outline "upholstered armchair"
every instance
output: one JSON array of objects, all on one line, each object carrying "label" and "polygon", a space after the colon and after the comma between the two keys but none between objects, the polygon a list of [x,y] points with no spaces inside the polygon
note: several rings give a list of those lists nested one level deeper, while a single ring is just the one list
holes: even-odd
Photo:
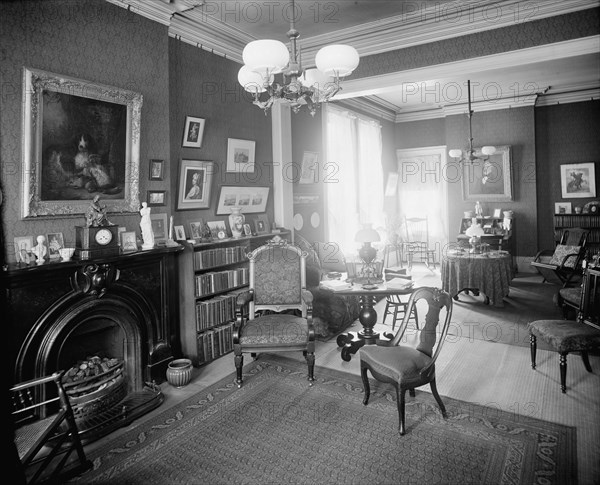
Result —
[{"label": "upholstered armchair", "polygon": [[[452,314],[452,299],[448,293],[436,288],[422,287],[415,290],[410,297],[407,310],[398,331],[391,341],[378,341],[378,345],[366,345],[359,350],[361,373],[364,389],[363,405],[367,405],[370,397],[370,386],[367,372],[369,371],[376,380],[394,385],[396,392],[399,421],[399,433],[405,435],[405,394],[408,389],[411,396],[415,396],[415,388],[429,383],[433,395],[441,410],[443,417],[447,417],[446,409],[438,393],[436,385],[435,363],[446,338]],[[428,308],[424,324],[418,333],[417,346],[400,345],[414,308],[420,300],[425,300]],[[442,317],[442,326],[438,334],[441,313],[446,313]]]},{"label": "upholstered armchair", "polygon": [[302,351],[308,365],[308,379],[311,386],[314,379],[314,361],[315,335],[312,318],[312,295],[306,288],[306,253],[276,235],[271,241],[249,253],[249,289],[238,296],[239,316],[235,325],[233,340],[238,387],[242,385],[243,353],[250,353],[255,359],[260,352]]}]

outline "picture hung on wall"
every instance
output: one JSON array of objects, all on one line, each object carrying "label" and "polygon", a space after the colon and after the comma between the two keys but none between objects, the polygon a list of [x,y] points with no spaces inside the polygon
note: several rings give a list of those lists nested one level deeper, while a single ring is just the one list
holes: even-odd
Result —
[{"label": "picture hung on wall", "polygon": [[214,163],[209,161],[186,160],[182,160],[180,165],[178,185],[177,210],[189,210],[207,208],[210,206],[210,199],[212,180],[214,172]]},{"label": "picture hung on wall", "polygon": [[48,249],[48,255],[51,260],[60,258],[60,249],[64,247],[64,242],[63,233],[47,233],[46,238]]},{"label": "picture hung on wall", "polygon": [[308,184],[315,183],[318,179],[318,153],[309,151],[304,151],[303,156],[301,167],[301,173],[299,181],[300,184]]},{"label": "picture hung on wall", "polygon": [[564,198],[588,198],[596,196],[595,171],[595,164],[592,162],[588,163],[572,164],[561,165],[560,169],[562,196]]},{"label": "picture hung on wall", "polygon": [[264,234],[268,233],[270,230],[269,224],[269,220],[267,215],[260,215],[254,220],[255,230],[255,231],[257,235]]},{"label": "picture hung on wall", "polygon": [[204,223],[201,219],[200,221],[192,222],[189,223],[190,227],[190,230],[191,238],[196,239],[200,239],[202,236],[202,230]]},{"label": "picture hung on wall", "polygon": [[[508,145],[496,147],[496,152],[488,157],[485,161],[478,159],[471,163],[463,163],[462,179],[464,200],[479,201],[511,201],[513,197],[512,192],[511,153],[511,147]],[[480,148],[475,148],[475,155],[480,157],[483,156]]]},{"label": "picture hung on wall", "polygon": [[244,214],[265,212],[267,204],[269,192],[269,187],[261,186],[221,186],[216,215],[230,215],[232,207],[241,207],[241,212]]},{"label": "picture hung on wall", "polygon": [[147,193],[147,198],[148,206],[166,206],[166,190],[149,190]]},{"label": "picture hung on wall", "polygon": [[572,203],[570,202],[558,202],[560,203],[555,203],[555,214],[571,214],[572,212]]},{"label": "picture hung on wall", "polygon": [[164,160],[156,159],[151,159],[149,166],[149,179],[151,180],[162,181],[164,178]]},{"label": "picture hung on wall", "polygon": [[205,124],[205,119],[200,118],[191,116],[186,116],[185,124],[184,128],[183,141],[182,146],[185,147],[200,148],[202,145],[204,128]]},{"label": "picture hung on wall", "polygon": [[161,243],[166,242],[167,236],[167,213],[162,213],[152,214],[151,212],[150,216],[151,220],[151,224],[154,236],[155,243]]},{"label": "picture hung on wall", "polygon": [[42,216],[61,216],[85,213],[90,201],[97,195],[101,196],[109,212],[137,212],[139,208],[139,178],[140,128],[142,95],[135,92],[25,67],[23,94],[24,115],[23,132],[23,188],[22,218]]},{"label": "picture hung on wall", "polygon": [[230,138],[228,139],[226,172],[234,172],[249,173],[254,172],[255,156],[255,141]]}]

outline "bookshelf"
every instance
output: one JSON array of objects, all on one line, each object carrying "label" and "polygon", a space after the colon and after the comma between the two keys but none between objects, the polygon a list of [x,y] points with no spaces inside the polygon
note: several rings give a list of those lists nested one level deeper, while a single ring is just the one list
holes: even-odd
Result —
[{"label": "bookshelf", "polygon": [[[235,238],[208,242],[194,243],[187,241],[179,241],[184,249],[178,256],[180,322],[179,327],[182,352],[197,367],[213,360],[233,350],[232,337],[234,324],[236,317],[236,299],[238,294],[247,288],[249,280],[247,254],[276,235],[271,233],[263,235]],[[277,235],[289,239],[291,231],[281,230]]]},{"label": "bookshelf", "polygon": [[578,227],[588,230],[589,234],[587,240],[587,246],[595,252],[600,250],[600,214],[556,214],[554,217],[554,227],[555,233],[560,239],[560,234],[566,229]]}]

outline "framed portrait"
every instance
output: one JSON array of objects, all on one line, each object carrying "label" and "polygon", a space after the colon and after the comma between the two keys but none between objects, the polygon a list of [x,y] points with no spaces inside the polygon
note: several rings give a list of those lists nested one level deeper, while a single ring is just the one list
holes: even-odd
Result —
[{"label": "framed portrait", "polygon": [[309,151],[304,151],[303,156],[301,167],[301,173],[299,181],[300,184],[308,184],[315,183],[318,179],[318,153]]},{"label": "framed portrait", "polygon": [[48,233],[46,236],[47,245],[48,249],[48,257],[52,260],[60,258],[60,249],[64,248],[64,242],[63,233]]},{"label": "framed portrait", "polygon": [[166,242],[168,236],[167,217],[167,213],[162,213],[154,214],[150,214],[152,228],[154,237],[156,243]]},{"label": "framed portrait", "polygon": [[254,172],[255,156],[255,143],[254,141],[229,138],[228,140],[227,157],[226,172],[238,172],[247,173]]},{"label": "framed portrait", "polygon": [[15,258],[16,262],[22,262],[28,264],[33,261],[35,261],[35,256],[31,252],[34,245],[34,240],[33,236],[21,236],[14,238],[14,242]]},{"label": "framed portrait", "polygon": [[178,185],[177,210],[190,210],[208,208],[210,207],[210,199],[212,180],[214,172],[214,163],[209,161],[182,160],[180,165]]},{"label": "framed portrait", "polygon": [[225,221],[209,221],[207,223],[209,227],[211,232],[211,236],[216,239],[220,238],[219,237],[219,233],[225,234],[225,238],[226,237],[228,233]]},{"label": "framed portrait", "polygon": [[[496,147],[496,152],[488,157],[486,161],[478,159],[471,163],[463,163],[462,181],[463,183],[463,196],[466,201],[474,200],[485,201],[511,201],[513,197],[512,188],[511,159],[511,150],[509,145]],[[481,152],[481,148],[475,148],[475,156],[483,156]]]},{"label": "framed portrait", "polygon": [[245,237],[246,236],[252,236],[252,230],[250,224],[247,223],[243,225],[243,229]]},{"label": "framed portrait", "polygon": [[164,160],[156,159],[151,159],[149,163],[149,179],[151,180],[162,181],[164,178]]},{"label": "framed portrait", "polygon": [[255,231],[257,235],[265,234],[269,232],[270,232],[269,220],[267,215],[260,215],[254,220],[255,230]]},{"label": "framed portrait", "polygon": [[240,207],[243,214],[256,213],[261,213],[266,211],[269,192],[269,187],[261,186],[221,186],[216,213],[218,215],[230,215],[232,207]]},{"label": "framed portrait", "polygon": [[23,135],[22,218],[84,214],[94,196],[100,195],[109,212],[138,212],[139,206],[140,128],[142,97],[140,93],[29,68],[25,68],[23,95]]},{"label": "framed portrait", "polygon": [[137,246],[136,235],[135,231],[124,231],[120,233],[120,241],[121,247],[123,252],[128,252],[137,251]]},{"label": "framed portrait", "polygon": [[185,124],[184,129],[182,146],[187,147],[200,148],[202,145],[203,135],[205,123],[205,119],[200,118],[191,116],[186,116]]},{"label": "framed portrait", "polygon": [[148,206],[166,206],[166,190],[147,190],[147,200]]},{"label": "framed portrait", "polygon": [[202,236],[202,228],[204,224],[203,220],[196,222],[191,222],[189,223],[190,227],[190,230],[191,238],[196,239],[200,239]]},{"label": "framed portrait", "polygon": [[562,194],[562,198],[588,198],[596,196],[595,171],[595,164],[591,161],[590,163],[568,164],[560,166],[560,174]]},{"label": "framed portrait", "polygon": [[502,216],[502,209],[500,208],[495,208],[493,212],[493,217],[496,218],[501,218]]},{"label": "framed portrait", "polygon": [[186,240],[185,229],[183,225],[176,225],[175,227],[174,225],[175,240]]},{"label": "framed portrait", "polygon": [[555,203],[555,214],[572,214],[572,203],[570,202],[557,202],[559,203]]}]

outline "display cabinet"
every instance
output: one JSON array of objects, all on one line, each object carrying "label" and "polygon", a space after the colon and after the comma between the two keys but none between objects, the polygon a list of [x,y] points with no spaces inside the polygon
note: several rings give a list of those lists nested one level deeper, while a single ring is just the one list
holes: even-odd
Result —
[{"label": "display cabinet", "polygon": [[[233,350],[232,338],[236,312],[236,299],[238,294],[248,286],[248,265],[247,254],[276,235],[269,234],[195,243],[184,241],[180,243],[185,247],[178,257],[180,300],[180,334],[181,348],[184,356],[192,360],[195,366],[199,366]],[[291,233],[287,230],[281,230],[277,235],[285,239],[290,239]]]}]

